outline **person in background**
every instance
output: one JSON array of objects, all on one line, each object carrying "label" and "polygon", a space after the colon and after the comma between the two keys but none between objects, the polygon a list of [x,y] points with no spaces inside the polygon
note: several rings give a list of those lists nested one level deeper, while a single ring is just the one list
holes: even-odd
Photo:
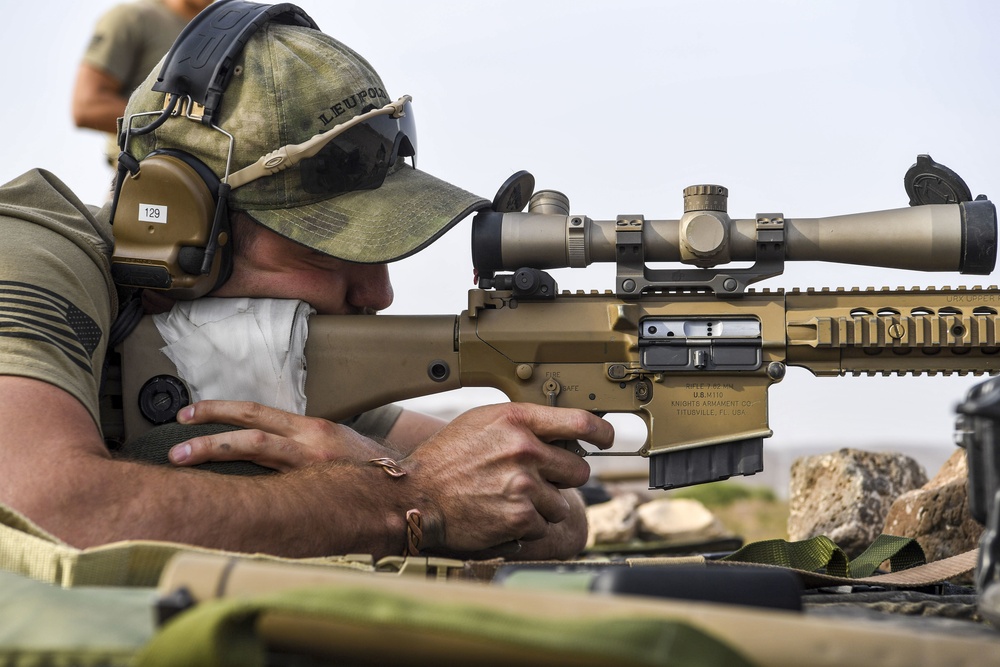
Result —
[{"label": "person in background", "polygon": [[114,6],[99,19],[86,49],[77,73],[72,96],[72,116],[76,127],[102,131],[108,134],[107,157],[109,163],[114,169],[117,159],[117,119],[123,115],[130,95],[162,59],[185,26],[213,0],[136,0]]}]

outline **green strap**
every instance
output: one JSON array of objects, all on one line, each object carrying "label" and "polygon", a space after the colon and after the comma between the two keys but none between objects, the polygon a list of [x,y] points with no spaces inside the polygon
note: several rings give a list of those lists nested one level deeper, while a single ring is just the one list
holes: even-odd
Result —
[{"label": "green strap", "polygon": [[892,572],[897,572],[917,566],[925,564],[926,558],[921,546],[916,539],[882,534],[861,554],[850,562],[850,576],[857,578],[871,576],[883,561],[890,560]]},{"label": "green strap", "polygon": [[750,543],[720,560],[743,563],[773,565],[809,572],[823,571],[832,576],[857,578],[870,576],[882,562],[889,560],[894,572],[925,564],[925,557],[921,547],[913,538],[880,535],[865,551],[852,561],[848,557],[844,551],[826,536],[817,536],[804,541],[790,542],[779,539],[767,540]]},{"label": "green strap", "polygon": [[804,541],[790,542],[780,539],[764,540],[748,544],[721,560],[745,563],[775,565],[798,570],[811,571],[825,569],[827,573],[837,576],[848,576],[848,556],[831,540],[825,536],[817,536]]}]

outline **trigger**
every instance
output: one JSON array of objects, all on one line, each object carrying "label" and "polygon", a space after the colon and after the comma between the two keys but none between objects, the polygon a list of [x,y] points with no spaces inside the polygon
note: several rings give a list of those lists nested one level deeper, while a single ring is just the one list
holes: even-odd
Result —
[{"label": "trigger", "polygon": [[588,455],[588,451],[578,442],[580,441],[573,439],[575,440],[561,440],[553,441],[549,444],[566,450],[578,455],[578,456],[585,457]]}]

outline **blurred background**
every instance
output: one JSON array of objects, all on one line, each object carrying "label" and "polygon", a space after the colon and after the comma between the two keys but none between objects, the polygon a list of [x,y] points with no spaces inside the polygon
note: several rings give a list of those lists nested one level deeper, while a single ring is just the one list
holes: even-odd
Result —
[{"label": "blurred background", "polygon": [[[907,206],[902,175],[922,152],[963,175],[973,193],[1000,198],[998,65],[1000,5],[983,1],[872,0],[641,2],[487,0],[473,3],[441,0],[368,2],[300,0],[323,30],[358,50],[378,69],[391,95],[412,94],[419,128],[419,167],[490,199],[508,175],[523,168],[535,174],[538,187],[562,190],[570,199],[572,212],[604,220],[626,212],[676,220],[682,213],[681,189],[697,182],[728,186],[730,215],[743,219],[762,211],[781,211],[788,217],[816,217]],[[103,202],[111,174],[102,158],[102,135],[72,127],[69,98],[79,60],[97,17],[115,2],[38,0],[32,3],[8,3],[0,34],[0,59],[8,97],[0,110],[4,159],[0,171],[3,182],[35,166],[52,170],[89,203]],[[954,408],[977,377],[816,378],[795,367],[770,392],[770,426],[765,472],[751,480],[783,492],[791,459],[801,454],[849,447],[910,452],[933,473],[953,451]],[[467,220],[425,251],[392,266],[397,299],[388,313],[458,313],[466,307],[472,276]],[[764,288],[995,285],[999,278],[884,270],[818,263],[788,266],[784,275],[759,284]],[[468,389],[411,402],[417,408],[449,416],[478,403],[505,400],[500,392]],[[562,289],[612,289],[613,266],[595,266],[555,274]],[[644,428],[637,419],[615,417],[622,448],[638,448]],[[645,460],[616,459],[615,464],[645,471]]]}]

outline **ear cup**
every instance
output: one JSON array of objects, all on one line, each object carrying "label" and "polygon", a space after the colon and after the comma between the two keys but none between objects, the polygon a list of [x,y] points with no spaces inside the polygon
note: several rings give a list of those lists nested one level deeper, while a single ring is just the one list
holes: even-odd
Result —
[{"label": "ear cup", "polygon": [[[132,119],[147,112],[129,115],[123,122],[119,176],[111,211],[115,245],[112,261],[112,275],[118,284],[166,291],[172,298],[194,299],[210,292],[228,279],[232,269],[233,248],[228,210],[229,184],[220,184],[219,178],[196,157],[177,150],[156,150],[137,163],[128,146],[128,137],[149,134],[173,117],[178,100],[184,97],[189,105],[201,104],[200,124],[217,129],[229,137],[231,154],[233,137],[211,123],[234,69],[235,61],[252,35],[269,21],[318,29],[317,25],[302,9],[287,3],[272,5],[234,0],[214,3],[197,15],[182,31],[168,53],[152,90],[166,94],[166,106],[155,120],[138,128],[132,126]],[[191,122],[199,118],[190,116],[171,122]]]},{"label": "ear cup", "polygon": [[113,226],[115,245],[112,261],[112,275],[118,284],[162,290],[177,299],[193,299],[208,293],[228,279],[232,265],[232,244],[228,216],[223,211],[220,228],[216,235],[217,248],[208,273],[202,274],[202,266],[216,211],[219,180],[201,161],[180,151],[163,150],[152,153],[140,162],[138,172],[133,175],[126,173],[120,185],[114,207]]}]

